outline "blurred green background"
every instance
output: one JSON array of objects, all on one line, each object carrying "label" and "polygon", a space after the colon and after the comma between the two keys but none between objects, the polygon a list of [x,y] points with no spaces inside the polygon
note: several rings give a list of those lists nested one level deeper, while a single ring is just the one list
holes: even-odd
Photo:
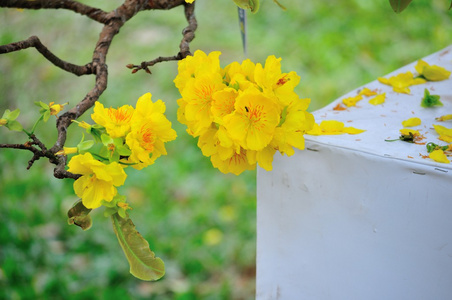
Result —
[{"label": "blurred green background", "polygon": [[[113,233],[109,219],[103,217],[102,207],[93,213],[94,227],[85,232],[74,226],[67,225],[66,212],[76,200],[72,188],[72,180],[53,179],[53,167],[46,161],[40,160],[27,172],[26,167],[31,156],[29,152],[0,149],[0,299],[254,299],[256,243],[256,173],[251,171],[239,176],[225,175],[214,169],[176,119],[178,92],[172,83],[177,71],[177,62],[161,63],[152,68],[152,76],[142,72],[132,75],[125,65],[177,53],[182,31],[186,24],[181,7],[172,10],[141,12],[125,25],[113,42],[108,58],[110,76],[107,90],[99,99],[107,106],[117,106],[127,103],[134,105],[138,97],[150,91],[154,100],[161,99],[167,103],[167,114],[178,134],[178,139],[168,144],[168,156],[159,158],[155,164],[140,172],[128,170],[128,179],[120,191],[126,195],[134,208],[131,217],[156,254],[166,262],[167,274],[162,280],[152,283],[140,281],[129,275],[127,262]],[[312,98],[310,111],[320,108],[347,92],[420,58],[440,50],[452,43],[452,13],[449,0],[415,0],[401,15],[394,14],[388,1],[346,0],[333,1],[295,0],[279,0],[289,9],[283,12],[270,0],[263,0],[259,14],[248,15],[248,59],[263,63],[268,55],[282,57],[282,71],[296,71],[302,78],[297,90],[301,97]],[[19,119],[27,129],[32,126],[38,115],[34,101],[69,103],[72,107],[93,87],[93,76],[77,77],[62,71],[50,64],[33,48],[22,51],[0,56],[0,110],[20,108],[22,112]],[[36,35],[58,56],[76,64],[89,63],[101,26],[82,16],[63,10],[22,11],[0,8],[0,44],[6,44]],[[196,0],[196,14],[199,26],[190,49],[206,51],[221,50],[222,67],[231,62],[244,60],[238,25],[237,10],[232,1]],[[55,142],[54,119],[38,127],[38,135],[49,147]],[[0,143],[23,143],[27,138],[0,127]],[[121,1],[86,0],[82,2],[110,11],[119,5]],[[68,146],[75,146],[81,138],[82,129],[70,126]],[[81,120],[89,121],[90,110]]]}]

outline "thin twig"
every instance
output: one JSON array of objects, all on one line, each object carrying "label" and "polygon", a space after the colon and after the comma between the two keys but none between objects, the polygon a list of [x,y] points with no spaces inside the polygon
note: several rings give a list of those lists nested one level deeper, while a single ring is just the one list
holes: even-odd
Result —
[{"label": "thin twig", "polygon": [[182,33],[183,37],[179,46],[180,50],[178,54],[171,56],[164,57],[160,56],[157,58],[150,61],[146,61],[142,62],[138,65],[133,64],[129,64],[125,67],[132,69],[132,75],[140,70],[145,70],[146,73],[151,74],[153,73],[148,69],[158,63],[162,62],[175,61],[183,59],[187,56],[191,54],[189,46],[191,41],[195,38],[195,32],[197,28],[197,21],[195,17],[194,10],[194,3],[190,4],[184,3],[185,12],[185,16],[189,25],[183,29]]}]

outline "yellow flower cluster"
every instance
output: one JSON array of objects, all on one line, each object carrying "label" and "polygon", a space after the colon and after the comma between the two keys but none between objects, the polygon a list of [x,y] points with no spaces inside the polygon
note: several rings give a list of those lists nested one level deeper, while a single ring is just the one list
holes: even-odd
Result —
[{"label": "yellow flower cluster", "polygon": [[[116,187],[123,185],[127,176],[124,171],[125,167],[130,166],[139,170],[153,163],[159,156],[167,154],[164,143],[176,139],[176,133],[171,127],[171,123],[164,114],[166,108],[164,103],[160,100],[154,103],[151,99],[151,94],[147,93],[139,98],[135,108],[129,105],[125,105],[118,108],[105,108],[101,103],[96,102],[94,112],[91,116],[96,125],[91,126],[84,122],[78,124],[85,128],[102,142],[102,149],[97,153],[91,150],[93,143],[81,142],[76,149],[79,154],[73,157],[68,164],[68,172],[83,175],[74,182],[75,193],[79,196],[86,207],[93,209],[101,206],[103,200],[109,202],[113,200],[117,193]],[[63,154],[75,152],[66,147]]]},{"label": "yellow flower cluster", "polygon": [[[104,127],[108,135],[112,138],[118,138],[125,140],[125,144],[132,153],[120,161],[130,164],[134,168],[139,170],[154,163],[157,158],[167,154],[164,143],[175,139],[177,135],[175,131],[171,128],[171,123],[164,115],[166,108],[165,104],[160,100],[152,102],[150,92],[139,98],[136,105],[136,109],[129,105],[125,105],[117,109],[111,108],[105,108],[100,102],[96,102],[94,112],[91,116],[94,122]],[[118,147],[116,143],[110,147]]]},{"label": "yellow flower cluster", "polygon": [[295,148],[304,149],[304,133],[312,128],[315,118],[306,111],[311,99],[301,99],[294,91],[301,78],[294,72],[282,73],[280,59],[273,56],[268,57],[264,66],[259,63],[255,64],[248,59],[241,63],[233,62],[224,68],[220,67],[219,57],[221,53],[217,51],[206,54],[199,50],[178,63],[178,74],[174,81],[182,96],[178,101],[178,120],[188,127],[187,132],[194,137],[198,137],[198,145],[205,156],[210,157],[212,165],[224,173],[233,173],[237,175],[248,169],[254,169],[257,163],[266,170],[271,170],[274,152],[278,151],[282,154],[292,155]]}]

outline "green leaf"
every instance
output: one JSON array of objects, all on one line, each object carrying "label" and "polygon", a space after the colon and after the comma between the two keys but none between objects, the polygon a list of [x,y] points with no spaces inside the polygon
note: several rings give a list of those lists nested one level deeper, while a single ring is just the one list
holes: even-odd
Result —
[{"label": "green leaf", "polygon": [[401,13],[412,1],[413,0],[389,0],[390,4],[395,12],[397,13]]},{"label": "green leaf", "polygon": [[86,208],[83,204],[81,199],[80,198],[68,212],[68,222],[71,226],[73,224],[80,227],[84,230],[88,230],[92,225],[92,220],[89,214],[91,211],[91,209]]},{"label": "green leaf", "polygon": [[106,207],[104,211],[104,216],[106,217],[110,217],[114,214],[118,212],[119,211],[115,208],[110,207]]},{"label": "green leaf", "polygon": [[102,142],[105,146],[109,146],[109,144],[114,144],[114,140],[110,136],[106,134],[102,134],[101,137]]},{"label": "green leaf", "polygon": [[112,217],[113,228],[130,266],[130,273],[137,278],[142,280],[151,281],[160,279],[165,273],[164,262],[154,254],[149,248],[149,244],[141,235],[137,230],[130,218],[122,218],[116,212]]},{"label": "green leaf", "polygon": [[8,119],[11,112],[9,109],[6,109],[3,114],[2,119]]},{"label": "green leaf", "polygon": [[12,120],[8,121],[6,125],[4,126],[11,130],[16,131],[21,131],[23,130],[23,126],[17,121],[14,120],[10,121]]},{"label": "green leaf", "polygon": [[80,142],[77,146],[79,152],[82,153],[87,151],[93,146],[95,142],[92,140],[87,140],[89,141],[84,141]]},{"label": "green leaf", "polygon": [[438,95],[430,95],[430,94],[427,88],[424,91],[424,97],[421,102],[421,106],[426,108],[436,106],[443,106],[443,104],[440,100],[440,96]]},{"label": "green leaf", "polygon": [[50,110],[46,111],[43,113],[43,121],[46,122],[47,122],[51,115]]},{"label": "green leaf", "polygon": [[124,140],[121,138],[115,138],[114,140],[114,144],[117,152],[122,156],[129,156],[131,155],[131,151],[125,143],[124,145]]},{"label": "green leaf", "polygon": [[9,115],[7,119],[10,121],[17,119],[18,115],[19,117],[20,111],[21,110],[17,109],[9,113]]},{"label": "green leaf", "polygon": [[50,110],[50,107],[46,104],[41,101],[36,101],[35,104],[36,106],[40,107],[45,110]]}]

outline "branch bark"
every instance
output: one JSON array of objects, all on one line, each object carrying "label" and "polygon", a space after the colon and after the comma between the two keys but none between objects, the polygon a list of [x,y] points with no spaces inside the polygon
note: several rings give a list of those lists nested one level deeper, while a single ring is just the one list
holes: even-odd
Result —
[{"label": "branch bark", "polygon": [[88,17],[91,19],[104,24],[108,21],[107,13],[100,9],[83,4],[77,1],[67,0],[32,0],[34,1],[26,0],[0,0],[0,7],[5,7],[27,9],[67,9]]},{"label": "branch bark", "polygon": [[151,74],[149,67],[151,67],[158,63],[163,62],[180,60],[191,54],[189,46],[190,42],[194,39],[197,26],[197,22],[194,11],[194,4],[190,4],[184,3],[185,11],[185,16],[189,25],[183,29],[182,33],[183,37],[179,46],[180,50],[177,54],[173,56],[163,57],[161,56],[153,60],[149,61],[142,62],[138,65],[130,64],[126,66],[130,69],[133,69],[131,73],[135,73],[140,70],[144,70],[148,73]]},{"label": "branch bark", "polygon": [[36,48],[44,57],[56,66],[66,71],[74,74],[78,76],[84,75],[93,74],[93,70],[91,62],[83,66],[80,66],[69,63],[59,58],[55,55],[46,47],[42,44],[38,37],[32,36],[26,40],[21,41],[1,46],[0,47],[0,54],[8,53],[25,49],[32,47]]}]

